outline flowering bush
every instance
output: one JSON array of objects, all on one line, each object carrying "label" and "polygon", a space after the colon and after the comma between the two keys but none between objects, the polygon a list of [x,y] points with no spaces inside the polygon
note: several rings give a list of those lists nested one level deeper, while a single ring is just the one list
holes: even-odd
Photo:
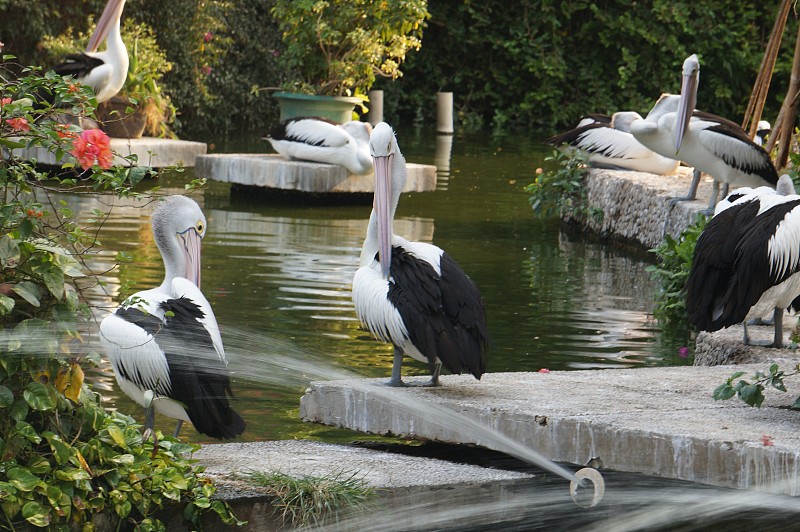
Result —
[{"label": "flowering bush", "polygon": [[74,148],[69,152],[76,157],[78,162],[84,170],[88,170],[96,164],[105,169],[111,168],[113,156],[110,146],[110,139],[102,130],[96,129],[90,129],[82,132],[79,137],[74,139],[73,144]]},{"label": "flowering bush", "polygon": [[[197,448],[159,434],[159,445],[143,441],[140,426],[124,414],[107,412],[84,378],[84,369],[99,364],[100,356],[87,350],[80,333],[92,316],[81,292],[100,283],[83,258],[99,251],[95,228],[89,232],[75,221],[69,208],[50,195],[53,189],[89,194],[137,195],[133,188],[150,169],[115,166],[106,134],[63,123],[71,115],[93,115],[94,107],[92,92],[51,73],[43,74],[26,68],[26,75],[14,80],[0,61],[0,185],[4,193],[0,208],[0,516],[2,529],[27,530],[32,526],[57,530],[123,529],[127,523],[135,523],[138,530],[164,530],[155,513],[183,502],[183,515],[198,527],[201,512],[211,510],[231,525],[237,523],[224,502],[210,499],[216,488],[197,474],[202,470],[183,457]],[[46,149],[62,160],[63,173],[47,174],[23,157],[30,148]],[[80,181],[69,170],[81,167]],[[106,521],[98,525],[99,514]]]}]

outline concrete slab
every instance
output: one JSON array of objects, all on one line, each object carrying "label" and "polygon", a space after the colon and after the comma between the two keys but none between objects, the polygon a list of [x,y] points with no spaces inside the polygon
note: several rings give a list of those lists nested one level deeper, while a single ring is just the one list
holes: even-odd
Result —
[{"label": "concrete slab", "polygon": [[[511,506],[504,517],[524,514],[530,504],[504,504],[519,498],[513,487],[526,485],[533,477],[529,474],[454,463],[435,459],[388,453],[357,447],[309,441],[279,441],[217,444],[203,446],[193,457],[206,468],[205,475],[214,481],[218,495],[230,504],[239,518],[249,521],[245,530],[278,530],[282,524],[271,497],[247,480],[247,473],[255,471],[269,473],[278,472],[297,478],[341,475],[344,479],[353,476],[374,489],[377,496],[370,510],[360,513],[358,530],[370,525],[372,515],[377,520],[391,510],[391,527],[383,523],[382,530],[421,530],[430,527],[430,513],[419,515],[422,507],[428,511],[438,505],[447,507],[457,501],[477,500],[486,505],[489,500],[501,507]],[[494,522],[499,516],[489,513],[484,518],[471,514],[468,519],[471,525]],[[232,530],[209,518],[204,524],[204,530]],[[186,525],[177,520],[169,525],[171,530],[184,530]],[[563,490],[566,498],[568,488],[565,482]]]},{"label": "concrete slab", "polygon": [[[241,185],[273,189],[325,194],[358,193],[372,193],[374,189],[374,179],[372,173],[365,175],[350,174],[344,167],[330,164],[288,160],[277,154],[212,154],[198,157],[195,166],[195,175],[211,180]],[[434,191],[436,187],[436,166],[408,163],[408,179],[403,192],[419,192]]]},{"label": "concrete slab", "polygon": [[[505,437],[537,451],[549,460],[735,488],[752,488],[790,495],[799,495],[798,474],[800,467],[800,412],[787,409],[798,394],[770,391],[761,409],[749,407],[737,399],[717,402],[711,398],[712,390],[739,368],[750,375],[763,365],[622,369],[535,373],[489,373],[479,381],[467,376],[444,376],[442,386],[434,389],[414,387],[386,392],[385,379],[349,381],[313,382],[301,400],[302,419],[365,432],[448,442],[473,444],[513,454]],[[492,431],[476,430],[468,425],[473,420]]]},{"label": "concrete slab", "polygon": [[[130,166],[129,162],[123,158],[132,155],[137,155],[137,165],[158,168],[180,165],[190,167],[194,166],[196,157],[206,153],[208,147],[205,143],[190,141],[145,137],[135,139],[111,138],[110,144],[113,151],[119,155],[114,158],[114,165]],[[14,154],[29,160],[35,160],[40,164],[54,166],[60,166],[63,162],[57,159],[54,153],[38,147],[27,149],[20,149],[14,150]]]}]

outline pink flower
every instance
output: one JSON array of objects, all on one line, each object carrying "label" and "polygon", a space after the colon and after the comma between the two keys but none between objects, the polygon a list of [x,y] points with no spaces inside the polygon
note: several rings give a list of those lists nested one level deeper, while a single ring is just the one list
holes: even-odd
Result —
[{"label": "pink flower", "polygon": [[774,439],[772,436],[764,434],[763,436],[762,434],[761,441],[763,446],[773,446],[774,444]]},{"label": "pink flower", "polygon": [[549,374],[550,372],[550,370],[546,368],[542,368],[537,372],[540,373],[544,373]]},{"label": "pink flower", "polygon": [[205,75],[209,75],[212,71],[212,67],[208,66],[204,66],[203,68],[203,72]]},{"label": "pink flower", "polygon": [[12,103],[12,98],[8,97],[6,98],[4,98],[0,99],[0,105],[6,105]]},{"label": "pink flower", "polygon": [[28,122],[25,118],[13,118],[5,120],[14,131],[25,132],[30,131],[30,126]]},{"label": "pink flower", "polygon": [[687,358],[689,353],[689,349],[684,346],[679,348],[678,353],[679,357],[683,358]]},{"label": "pink flower", "polygon": [[85,170],[89,170],[95,163],[104,169],[112,167],[113,155],[110,148],[110,139],[104,132],[99,129],[90,129],[82,132],[80,136],[73,141],[73,149],[70,153],[75,156],[81,166]]},{"label": "pink flower", "polygon": [[210,32],[206,32],[204,35],[204,42],[208,43],[209,42],[213,39],[213,34]]}]

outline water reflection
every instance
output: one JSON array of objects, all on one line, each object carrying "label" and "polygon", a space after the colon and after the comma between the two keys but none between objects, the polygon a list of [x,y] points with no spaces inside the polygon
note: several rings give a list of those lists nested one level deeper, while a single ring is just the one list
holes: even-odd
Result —
[{"label": "water reflection", "polygon": [[[678,346],[664,345],[661,332],[650,318],[654,285],[646,272],[646,256],[613,249],[561,231],[558,221],[534,219],[522,188],[546,154],[526,139],[455,138],[449,170],[459,178],[448,180],[447,187],[432,193],[404,194],[398,208],[394,231],[410,239],[436,243],[454,257],[479,286],[485,302],[493,345],[489,354],[488,371],[527,371],[684,363],[673,355]],[[353,438],[353,433],[302,424],[297,418],[299,398],[305,390],[296,377],[285,388],[251,378],[246,367],[237,366],[236,352],[247,352],[249,357],[287,356],[303,363],[320,356],[329,364],[367,376],[389,377],[392,347],[377,342],[357,324],[349,295],[366,228],[371,205],[321,206],[231,193],[228,185],[214,184],[198,199],[208,219],[208,233],[203,242],[203,289],[215,312],[230,359],[238,408],[249,424],[245,439],[316,437],[331,441]],[[93,270],[103,272],[104,286],[91,288],[92,302],[106,312],[116,306],[121,291],[128,293],[160,284],[164,271],[148,225],[152,206],[134,199],[118,200],[98,234],[104,250],[90,259]],[[401,133],[399,139],[410,162],[429,164],[436,162],[436,138]],[[64,197],[83,220],[96,217],[92,209],[108,210],[111,199]],[[104,368],[99,385],[109,400],[125,411],[139,415],[139,410],[116,391],[109,368]],[[165,192],[181,192],[189,174],[164,178],[160,184]],[[427,375],[427,366],[408,360],[409,374]],[[125,251],[134,259],[115,268],[118,251]],[[168,430],[172,423],[162,419],[158,424]],[[183,435],[199,439],[190,428]]]}]

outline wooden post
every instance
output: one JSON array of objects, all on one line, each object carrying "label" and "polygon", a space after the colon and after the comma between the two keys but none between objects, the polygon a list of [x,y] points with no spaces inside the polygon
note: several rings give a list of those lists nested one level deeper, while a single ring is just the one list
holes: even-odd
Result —
[{"label": "wooden post", "polygon": [[368,94],[369,98],[369,111],[367,116],[370,124],[374,126],[383,121],[383,90],[370,90]]},{"label": "wooden post", "polygon": [[793,136],[794,128],[798,107],[798,95],[800,95],[800,27],[798,31],[789,86],[788,90],[779,114],[781,118],[778,131],[773,130],[774,136],[777,132],[779,145],[775,163],[776,169],[781,169],[786,165]]},{"label": "wooden post", "polygon": [[439,92],[437,95],[437,133],[444,134],[454,134],[453,123],[453,92]]}]

